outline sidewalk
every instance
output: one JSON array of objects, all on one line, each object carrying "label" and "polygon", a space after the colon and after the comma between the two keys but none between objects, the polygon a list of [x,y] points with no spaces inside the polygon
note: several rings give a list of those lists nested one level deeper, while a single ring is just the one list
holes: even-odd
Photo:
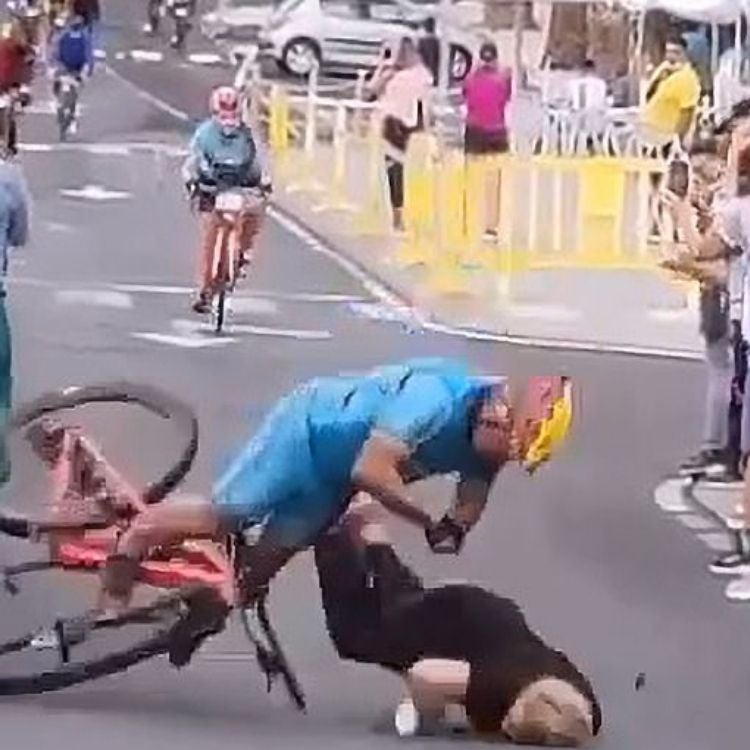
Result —
[{"label": "sidewalk", "polygon": [[[410,265],[400,262],[404,240],[387,230],[387,214],[383,212],[381,230],[365,235],[361,230],[361,207],[366,195],[368,167],[364,150],[350,150],[344,197],[354,205],[354,210],[336,210],[331,190],[334,168],[333,148],[318,143],[315,164],[310,176],[323,187],[317,190],[286,188],[306,183],[303,154],[292,150],[276,195],[279,206],[302,222],[325,242],[373,275],[432,322],[473,333],[485,333],[537,341],[541,344],[612,350],[647,350],[666,355],[701,358],[704,344],[698,330],[698,314],[693,301],[695,289],[675,282],[668,275],[655,270],[601,270],[551,269],[515,272],[505,276],[491,269],[462,267],[451,272],[451,283],[459,279],[464,291],[454,294],[436,291],[435,270],[428,265]],[[546,225],[542,213],[539,224]]]}]

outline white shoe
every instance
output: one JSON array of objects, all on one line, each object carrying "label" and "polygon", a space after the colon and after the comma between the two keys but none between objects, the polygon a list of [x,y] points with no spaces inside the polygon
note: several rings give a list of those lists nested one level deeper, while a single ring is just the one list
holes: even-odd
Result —
[{"label": "white shoe", "polygon": [[413,702],[409,698],[401,702],[396,710],[394,720],[395,727],[397,732],[400,737],[410,737],[414,736],[419,732],[420,724],[420,716]]},{"label": "white shoe", "polygon": [[744,577],[729,583],[725,590],[725,594],[728,599],[732,601],[746,602],[750,601],[750,577]]}]

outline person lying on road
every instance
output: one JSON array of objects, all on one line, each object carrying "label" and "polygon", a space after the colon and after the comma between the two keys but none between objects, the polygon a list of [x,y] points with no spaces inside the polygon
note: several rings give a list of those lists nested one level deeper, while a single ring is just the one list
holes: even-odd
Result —
[{"label": "person lying on road", "polygon": [[319,539],[314,550],[328,633],[341,659],[378,665],[399,674],[403,680],[405,694],[396,712],[396,728],[403,737],[438,730],[452,707],[465,715],[472,730],[488,737],[494,735],[524,744],[577,746],[589,742],[601,731],[601,710],[591,683],[564,654],[549,647],[528,625],[516,602],[469,584],[454,584],[425,588],[412,570],[401,562],[387,536],[381,506],[364,496],[356,498],[340,522]]},{"label": "person lying on road", "polygon": [[[155,547],[175,544],[192,537],[222,538],[264,523],[260,540],[249,549],[241,563],[243,578],[240,599],[249,605],[266,592],[269,582],[297,552],[308,547],[344,512],[351,498],[361,490],[369,493],[391,511],[423,529],[432,549],[459,552],[466,534],[481,517],[494,478],[509,461],[518,460],[532,473],[566,435],[571,417],[571,384],[566,378],[536,378],[516,394],[503,379],[478,377],[459,361],[427,359],[378,368],[362,375],[317,378],[300,386],[278,403],[212,490],[212,498],[153,506],[138,516],[121,538],[118,553],[110,557],[104,569],[102,609],[121,609],[128,604],[142,557]],[[223,601],[207,601],[202,607],[196,605],[176,629],[171,655],[173,665],[182,666],[206,637],[223,629],[229,606]],[[458,473],[456,509],[437,522],[411,500],[405,483],[433,475]]]}]

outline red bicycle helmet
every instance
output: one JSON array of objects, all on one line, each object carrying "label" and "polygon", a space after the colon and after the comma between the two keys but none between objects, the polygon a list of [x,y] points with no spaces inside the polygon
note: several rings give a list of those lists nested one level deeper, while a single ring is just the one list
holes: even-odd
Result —
[{"label": "red bicycle helmet", "polygon": [[229,127],[236,127],[241,123],[240,98],[238,93],[232,86],[220,86],[213,91],[211,95],[209,105],[211,113],[221,125]]}]

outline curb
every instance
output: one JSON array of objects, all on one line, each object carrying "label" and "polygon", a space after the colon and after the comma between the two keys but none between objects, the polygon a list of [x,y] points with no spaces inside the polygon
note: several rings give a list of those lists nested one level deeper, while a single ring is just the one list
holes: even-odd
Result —
[{"label": "curb", "polygon": [[306,220],[300,217],[277,199],[271,199],[271,206],[291,231],[315,251],[321,252],[360,280],[371,294],[390,307],[402,313],[408,313],[421,328],[436,333],[473,340],[499,343],[545,350],[576,351],[598,354],[614,354],[634,357],[694,362],[703,362],[703,354],[690,350],[617,345],[572,339],[539,338],[509,333],[501,333],[487,329],[456,326],[429,311],[416,306],[410,296],[353,256],[344,243],[326,237]]}]

